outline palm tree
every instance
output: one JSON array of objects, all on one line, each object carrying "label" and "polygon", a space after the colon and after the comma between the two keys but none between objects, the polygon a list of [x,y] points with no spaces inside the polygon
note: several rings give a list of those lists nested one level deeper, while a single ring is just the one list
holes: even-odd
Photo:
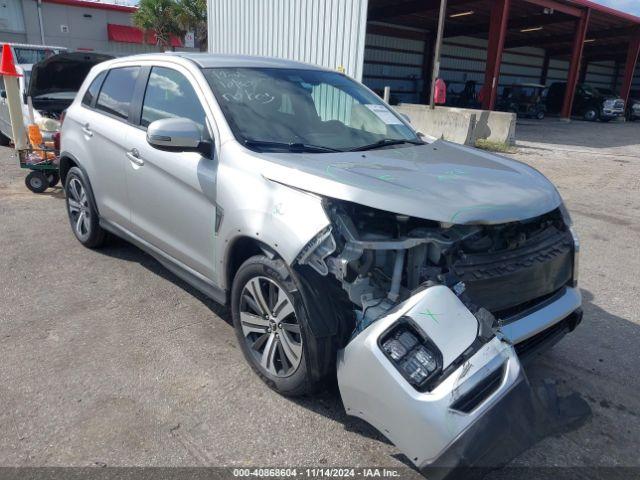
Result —
[{"label": "palm tree", "polygon": [[171,44],[171,36],[180,34],[181,31],[176,20],[176,4],[174,0],[141,0],[138,9],[133,15],[133,21],[134,25],[146,31],[151,30],[155,32],[156,38],[156,42],[160,51],[168,49]]},{"label": "palm tree", "polygon": [[201,51],[206,51],[207,47],[207,9],[206,0],[177,0],[176,13],[177,23],[185,32],[190,31],[194,31],[195,40],[196,44]]}]

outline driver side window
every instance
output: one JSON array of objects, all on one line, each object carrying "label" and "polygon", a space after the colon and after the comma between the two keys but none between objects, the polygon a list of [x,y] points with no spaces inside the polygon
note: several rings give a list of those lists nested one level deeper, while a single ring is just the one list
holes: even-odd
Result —
[{"label": "driver side window", "polygon": [[158,67],[153,67],[149,77],[144,97],[141,121],[141,126],[146,127],[155,120],[178,117],[191,119],[204,130],[206,114],[190,82],[179,72],[170,68]]}]

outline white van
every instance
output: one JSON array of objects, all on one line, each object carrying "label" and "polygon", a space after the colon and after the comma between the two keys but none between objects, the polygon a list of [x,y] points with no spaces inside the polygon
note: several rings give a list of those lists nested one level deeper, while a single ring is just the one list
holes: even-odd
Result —
[{"label": "white van", "polygon": [[[19,84],[20,92],[23,98],[23,112],[26,124],[28,121],[28,111],[25,94],[29,85],[30,78],[33,65],[55,55],[68,50],[64,47],[22,44],[9,44],[12,51],[14,60],[16,65],[16,71],[22,75],[19,79]],[[12,132],[9,112],[4,85],[4,77],[0,76],[0,145],[8,145],[12,138]],[[38,121],[40,115],[34,111]]]}]

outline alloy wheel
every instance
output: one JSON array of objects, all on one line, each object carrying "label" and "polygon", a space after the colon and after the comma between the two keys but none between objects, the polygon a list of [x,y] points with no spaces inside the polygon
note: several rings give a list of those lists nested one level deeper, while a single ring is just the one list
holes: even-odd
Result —
[{"label": "alloy wheel", "polygon": [[91,210],[86,190],[80,181],[75,177],[70,179],[67,189],[67,200],[69,216],[75,232],[79,239],[84,240],[90,236],[91,232]]},{"label": "alloy wheel", "polygon": [[240,322],[245,341],[256,362],[270,374],[279,377],[288,377],[296,371],[302,359],[302,339],[300,327],[292,301],[284,289],[271,279],[261,276],[256,276],[249,280],[244,287],[240,297]]}]

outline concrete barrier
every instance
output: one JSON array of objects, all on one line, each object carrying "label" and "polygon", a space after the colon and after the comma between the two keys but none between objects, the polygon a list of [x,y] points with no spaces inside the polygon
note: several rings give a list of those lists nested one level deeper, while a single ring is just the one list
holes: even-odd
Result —
[{"label": "concrete barrier", "polygon": [[407,116],[416,130],[429,135],[457,143],[469,145],[474,145],[478,139],[484,139],[495,142],[511,145],[515,144],[515,130],[517,117],[514,113],[490,111],[449,107],[437,107],[432,110],[427,105],[413,104],[401,104],[395,107],[396,111]]}]

